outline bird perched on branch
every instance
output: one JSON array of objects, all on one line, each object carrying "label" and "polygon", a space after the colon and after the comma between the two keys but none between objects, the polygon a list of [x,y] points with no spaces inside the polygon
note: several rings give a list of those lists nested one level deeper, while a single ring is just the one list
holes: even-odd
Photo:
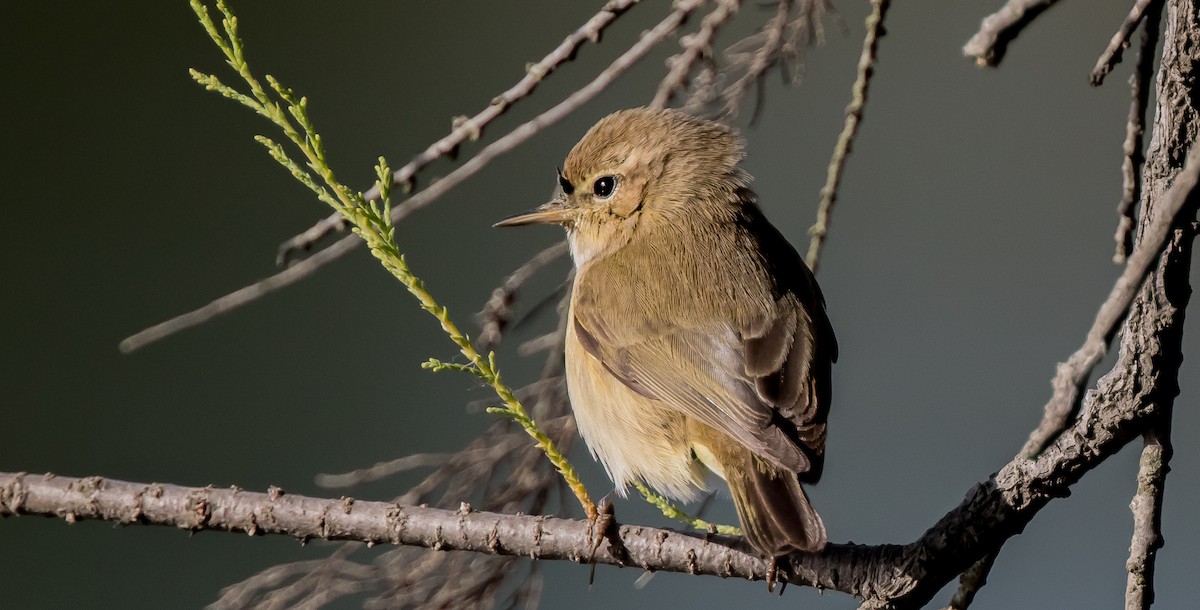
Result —
[{"label": "bird perched on branch", "polygon": [[743,155],[741,138],[729,127],[672,110],[640,108],[617,112],[600,120],[568,154],[554,199],[532,211],[503,220],[497,226],[549,223],[565,226],[576,271],[566,336],[566,371],[569,396],[581,435],[621,490],[639,480],[680,501],[694,499],[710,471],[726,480],[746,537],[755,550],[773,558],[794,550],[819,551],[827,542],[826,528],[800,485],[816,483],[821,476],[831,393],[830,369],[837,356],[837,345],[817,282],[796,251],[763,215],[749,186],[750,176],[738,167]]}]

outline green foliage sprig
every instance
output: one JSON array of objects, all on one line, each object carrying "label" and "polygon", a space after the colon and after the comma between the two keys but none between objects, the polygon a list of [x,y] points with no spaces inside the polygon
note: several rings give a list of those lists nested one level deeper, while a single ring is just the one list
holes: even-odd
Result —
[{"label": "green foliage sprig", "polygon": [[725,535],[736,536],[742,535],[741,529],[733,526],[712,523],[684,512],[663,496],[655,492],[641,482],[637,482],[633,485],[643,496],[646,501],[660,509],[665,516],[682,522],[698,530]]}]

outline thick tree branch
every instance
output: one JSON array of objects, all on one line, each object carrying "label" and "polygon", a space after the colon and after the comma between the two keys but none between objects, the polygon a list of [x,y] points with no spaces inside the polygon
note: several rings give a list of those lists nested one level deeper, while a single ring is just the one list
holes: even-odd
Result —
[{"label": "thick tree branch", "polygon": [[[233,488],[194,488],[165,484],[139,484],[96,477],[80,478],[0,472],[0,515],[42,515],[62,518],[71,523],[89,518],[128,524],[164,525],[194,531],[209,530],[238,532],[252,535],[281,534],[301,539],[352,540],[376,544],[413,545],[442,551],[459,550],[586,563],[591,547],[587,521],[474,511],[464,504],[458,511],[349,499],[325,499],[287,494],[276,488],[265,494]],[[740,541],[704,538],[665,530],[629,525],[620,527],[618,546],[606,545],[595,555],[597,563],[755,579],[764,578],[765,562],[742,549]]]}]

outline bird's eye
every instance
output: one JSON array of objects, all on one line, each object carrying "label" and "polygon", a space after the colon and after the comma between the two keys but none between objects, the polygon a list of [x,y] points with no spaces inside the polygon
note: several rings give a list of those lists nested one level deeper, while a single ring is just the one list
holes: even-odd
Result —
[{"label": "bird's eye", "polygon": [[617,181],[615,176],[602,176],[593,182],[593,192],[596,197],[603,199],[610,197],[616,189]]}]

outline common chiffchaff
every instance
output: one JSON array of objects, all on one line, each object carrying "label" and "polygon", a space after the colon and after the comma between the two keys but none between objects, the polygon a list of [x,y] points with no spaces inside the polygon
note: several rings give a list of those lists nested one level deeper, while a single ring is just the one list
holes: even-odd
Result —
[{"label": "common chiffchaff", "polygon": [[639,108],[617,112],[599,121],[568,154],[553,201],[500,222],[497,227],[549,222],[565,226],[576,270],[565,347],[567,386],[581,435],[622,492],[631,482],[642,481],[667,495],[684,501],[695,498],[710,470],[726,480],[749,543],[772,558],[794,549],[819,551],[828,541],[823,521],[810,504],[800,483],[814,484],[821,476],[831,391],[830,369],[837,356],[837,345],[817,282],[796,251],[763,215],[748,184],[751,177],[737,166],[743,156],[741,139],[732,128],[675,111]]}]

